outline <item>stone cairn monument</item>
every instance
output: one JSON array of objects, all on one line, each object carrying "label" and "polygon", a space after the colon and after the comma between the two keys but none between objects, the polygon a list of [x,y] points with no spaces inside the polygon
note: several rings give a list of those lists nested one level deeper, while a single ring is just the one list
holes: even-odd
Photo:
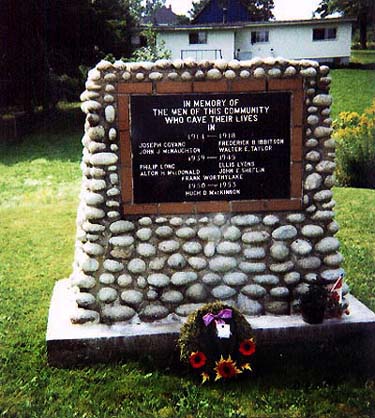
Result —
[{"label": "stone cairn monument", "polygon": [[[158,326],[166,336],[171,329],[175,338],[185,317],[207,302],[220,300],[239,309],[256,329],[256,320],[276,318],[277,327],[283,327],[288,318],[299,318],[296,302],[312,282],[334,283],[342,272],[338,241],[334,236],[338,229],[333,210],[335,205],[331,189],[334,184],[335,142],[330,136],[332,129],[329,67],[310,60],[290,61],[278,58],[244,61],[200,61],[184,60],[129,63],[101,61],[89,74],[81,108],[86,115],[82,164],[83,179],[77,218],[77,233],[73,272],[58,303],[57,296],[52,299],[47,338],[51,362],[59,363],[59,340],[93,338],[117,336],[118,351],[132,335],[154,335]],[[62,327],[53,320],[66,313],[70,337],[57,335]],[[156,348],[146,341],[143,349]],[[344,298],[349,289],[344,285]]]},{"label": "stone cairn monument", "polygon": [[335,150],[330,117],[329,68],[312,61],[288,61],[281,59],[203,62],[162,60],[152,63],[101,62],[89,73],[86,90],[81,97],[86,118],[82,167],[83,175],[81,198],[78,213],[76,250],[72,283],[79,288],[76,299],[78,308],[71,320],[75,323],[160,320],[169,316],[185,317],[203,303],[217,299],[232,303],[247,315],[290,315],[296,298],[312,283],[320,279],[336,280],[343,257],[338,251],[340,242],[333,236],[339,228],[334,219],[332,192]]}]

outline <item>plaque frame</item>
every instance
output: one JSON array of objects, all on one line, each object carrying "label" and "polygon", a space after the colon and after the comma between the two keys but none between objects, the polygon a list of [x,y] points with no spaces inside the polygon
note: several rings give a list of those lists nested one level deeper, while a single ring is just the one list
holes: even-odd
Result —
[{"label": "plaque frame", "polygon": [[[120,136],[120,157],[122,201],[122,210],[124,215],[153,214],[157,215],[210,213],[219,212],[246,212],[299,210],[303,208],[302,198],[303,160],[303,126],[305,117],[303,77],[289,79],[262,79],[203,81],[168,81],[146,82],[120,82],[117,87],[118,105],[118,124]],[[153,96],[183,93],[258,93],[262,92],[291,92],[290,145],[290,199],[234,200],[213,201],[146,203],[133,203],[133,181],[132,158],[130,131],[131,122],[130,105],[130,96],[135,95],[148,95]]]}]

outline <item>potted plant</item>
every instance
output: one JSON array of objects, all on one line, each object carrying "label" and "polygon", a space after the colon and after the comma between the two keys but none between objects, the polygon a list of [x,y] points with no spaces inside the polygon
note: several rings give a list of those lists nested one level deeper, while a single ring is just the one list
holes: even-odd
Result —
[{"label": "potted plant", "polygon": [[322,323],[324,318],[325,310],[327,305],[328,291],[324,286],[315,284],[310,284],[307,292],[302,295],[300,299],[300,308],[303,320],[310,324],[315,324]]}]

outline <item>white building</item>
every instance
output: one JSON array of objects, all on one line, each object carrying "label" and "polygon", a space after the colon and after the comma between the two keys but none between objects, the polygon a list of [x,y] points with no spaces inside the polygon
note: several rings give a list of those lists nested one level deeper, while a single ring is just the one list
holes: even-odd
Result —
[{"label": "white building", "polygon": [[171,51],[172,59],[189,57],[195,59],[217,59],[222,58],[228,60],[235,58],[243,60],[255,57],[281,56],[290,59],[313,59],[322,62],[333,62],[339,64],[345,64],[349,62],[350,54],[353,19],[342,18],[283,21],[227,23],[220,24],[216,23],[200,24],[182,26],[154,27],[158,35],[158,39],[165,41],[165,47]]}]

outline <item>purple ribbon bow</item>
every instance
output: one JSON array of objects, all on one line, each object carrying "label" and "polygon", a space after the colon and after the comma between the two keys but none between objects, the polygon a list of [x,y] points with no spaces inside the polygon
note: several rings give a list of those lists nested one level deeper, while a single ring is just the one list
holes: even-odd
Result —
[{"label": "purple ribbon bow", "polygon": [[209,313],[205,314],[202,319],[206,327],[214,320],[218,323],[221,324],[225,323],[224,319],[228,319],[232,318],[232,310],[228,308],[222,310],[216,315]]}]

